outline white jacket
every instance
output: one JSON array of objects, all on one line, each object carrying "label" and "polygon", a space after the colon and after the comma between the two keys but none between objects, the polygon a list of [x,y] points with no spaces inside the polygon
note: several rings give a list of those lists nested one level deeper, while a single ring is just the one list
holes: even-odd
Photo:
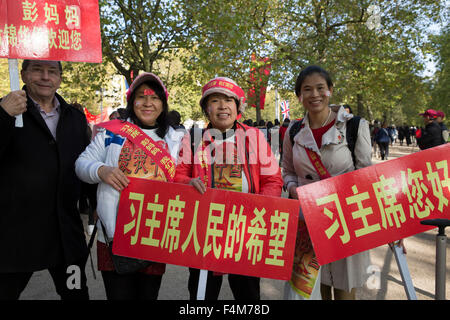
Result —
[{"label": "white jacket", "polygon": [[[105,227],[108,238],[113,238],[115,229],[116,218],[120,193],[108,184],[104,183],[98,175],[98,169],[102,166],[118,167],[119,157],[126,138],[104,129],[100,128],[94,139],[76,161],[75,166],[75,171],[77,175],[82,181],[92,184],[98,183],[97,196],[97,214]],[[176,162],[182,137],[184,136],[184,132],[174,130],[171,126],[163,140],[167,143],[170,153]],[[99,220],[97,224],[98,231],[98,240],[105,243],[102,228]],[[141,130],[155,140],[156,135],[153,130]]]},{"label": "white jacket", "polygon": [[[292,145],[289,136],[290,126],[286,132],[283,144],[283,150],[282,173],[285,186],[290,187],[291,183],[300,186],[315,182],[320,180],[319,176],[306,153],[305,148],[315,151],[321,158],[322,162],[332,177],[371,165],[371,142],[368,121],[360,119],[355,147],[355,165],[345,137],[347,121],[354,116],[346,112],[343,107],[331,107],[336,114],[336,123],[322,136],[322,146],[319,150],[309,126],[308,113],[303,120],[304,126],[294,138],[294,145]],[[367,269],[370,264],[369,250],[358,254],[321,266],[321,283],[340,289],[349,291],[353,288],[358,288],[363,286],[368,276]]]},{"label": "white jacket", "polygon": [[315,152],[321,157],[321,161],[327,169],[331,176],[335,176],[371,165],[371,153],[372,149],[368,123],[365,119],[361,119],[358,128],[358,136],[355,146],[355,165],[353,162],[351,152],[347,146],[347,141],[345,137],[347,121],[351,119],[353,115],[346,112],[344,108],[338,106],[331,107],[333,112],[337,113],[335,125],[330,128],[322,137],[322,145],[319,151],[309,124],[308,113],[304,118],[303,123],[304,127],[298,132],[294,138],[294,145],[291,144],[289,132],[293,123],[291,124],[286,132],[283,143],[283,157],[282,166],[283,170],[282,174],[285,185],[292,183],[298,186],[305,185],[320,180],[319,176],[311,162],[305,150],[307,148]]}]

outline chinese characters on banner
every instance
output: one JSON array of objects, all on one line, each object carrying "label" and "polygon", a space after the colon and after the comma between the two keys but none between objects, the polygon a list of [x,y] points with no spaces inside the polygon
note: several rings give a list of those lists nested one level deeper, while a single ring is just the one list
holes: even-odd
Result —
[{"label": "chinese characters on banner", "polygon": [[449,200],[450,196],[450,180],[448,166],[450,162],[450,143],[369,167],[300,187],[297,190],[302,209],[317,259],[320,266],[369,249],[373,248],[432,229],[434,227],[420,225],[420,221],[425,219],[450,218]]},{"label": "chinese characters on banner", "polygon": [[0,57],[7,57],[13,59],[36,59],[86,62],[102,62],[99,11],[98,0],[86,0],[82,1],[74,0],[0,0]]},{"label": "chinese characters on banner", "polygon": [[130,185],[121,193],[113,245],[113,253],[120,255],[220,272],[287,280],[291,276],[299,207],[298,201],[216,189],[209,189],[202,195],[190,185],[177,184],[134,178],[130,178]]}]

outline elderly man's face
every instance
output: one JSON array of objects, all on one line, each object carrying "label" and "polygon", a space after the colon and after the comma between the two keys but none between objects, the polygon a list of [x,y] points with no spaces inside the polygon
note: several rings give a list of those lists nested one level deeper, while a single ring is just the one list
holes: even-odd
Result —
[{"label": "elderly man's face", "polygon": [[22,81],[26,84],[29,95],[36,100],[45,100],[53,98],[57,90],[60,86],[62,80],[60,71],[57,63],[53,62],[48,62],[40,61],[36,60],[31,62],[28,66],[26,70],[21,70]]}]

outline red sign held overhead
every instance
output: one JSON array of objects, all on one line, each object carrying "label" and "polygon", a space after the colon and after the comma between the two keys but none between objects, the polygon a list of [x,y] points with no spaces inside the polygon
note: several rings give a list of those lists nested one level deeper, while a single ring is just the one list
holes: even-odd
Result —
[{"label": "red sign held overhead", "polygon": [[419,152],[410,155],[300,187],[297,190],[302,209],[317,259],[320,265],[326,264],[346,257],[364,251],[432,229],[433,227],[421,225],[420,220],[440,218],[450,219],[450,178],[449,174],[450,152],[450,143]]},{"label": "red sign held overhead", "polygon": [[64,1],[58,0],[0,0],[0,57],[15,59],[31,59],[65,61],[90,62],[98,63],[102,62],[102,55],[100,29],[99,9],[98,0],[68,0]]},{"label": "red sign held overhead", "polygon": [[136,178],[129,178],[131,182],[127,188],[121,193],[113,245],[113,252],[119,255],[221,272],[288,280],[291,276],[298,218],[299,202],[292,200],[209,188],[203,196],[191,186],[187,185],[147,180]]}]

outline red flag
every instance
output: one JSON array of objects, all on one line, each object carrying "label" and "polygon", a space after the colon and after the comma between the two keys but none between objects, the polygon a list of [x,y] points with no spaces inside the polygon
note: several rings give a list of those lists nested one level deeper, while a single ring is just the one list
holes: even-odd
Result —
[{"label": "red flag", "polygon": [[[258,105],[260,109],[264,109],[266,89],[270,72],[271,67],[271,63],[269,57],[256,59],[256,55],[252,54],[252,67],[250,71],[250,81],[251,85],[248,92],[247,97],[249,102],[248,103],[250,106],[255,107]],[[256,101],[257,97],[256,92],[259,91],[259,101]]]},{"label": "red flag", "polygon": [[91,114],[88,110],[89,109],[84,108],[84,110],[88,123],[95,124],[108,120],[108,110],[105,108],[102,113],[103,114],[95,115]]}]

